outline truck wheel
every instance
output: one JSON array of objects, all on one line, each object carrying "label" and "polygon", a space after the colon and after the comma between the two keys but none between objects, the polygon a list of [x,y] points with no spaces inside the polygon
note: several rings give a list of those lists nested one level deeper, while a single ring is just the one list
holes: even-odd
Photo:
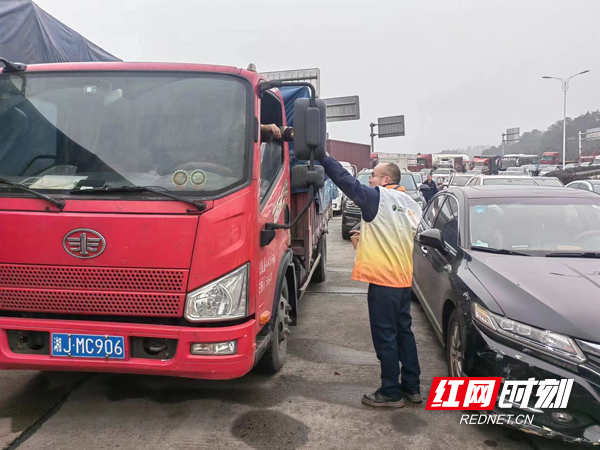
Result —
[{"label": "truck wheel", "polygon": [[342,238],[345,240],[350,240],[350,234],[351,228],[347,227],[344,222],[346,221],[342,220]]},{"label": "truck wheel", "polygon": [[288,326],[291,321],[289,314],[291,307],[289,304],[289,293],[286,279],[283,279],[283,286],[277,306],[277,310],[272,313],[277,315],[275,318],[272,338],[270,346],[257,364],[256,369],[261,372],[269,374],[275,374],[283,367],[287,354],[287,347],[288,337],[290,332]]},{"label": "truck wheel", "polygon": [[321,256],[321,259],[318,266],[315,270],[313,274],[312,281],[317,282],[323,282],[326,280],[327,270],[327,246],[326,235],[324,232],[319,239],[318,247],[318,251]]}]

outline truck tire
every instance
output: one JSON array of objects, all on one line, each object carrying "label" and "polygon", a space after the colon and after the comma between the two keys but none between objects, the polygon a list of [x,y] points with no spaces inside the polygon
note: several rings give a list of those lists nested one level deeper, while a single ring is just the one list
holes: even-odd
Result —
[{"label": "truck tire", "polygon": [[327,246],[326,233],[323,233],[319,240],[318,247],[318,251],[321,257],[319,264],[315,270],[312,277],[312,281],[317,282],[322,282],[326,281],[327,269]]},{"label": "truck tire", "polygon": [[277,373],[283,366],[285,362],[287,354],[287,346],[289,331],[288,325],[291,321],[289,314],[291,308],[289,304],[289,292],[286,279],[284,279],[279,301],[277,304],[277,310],[272,313],[276,314],[273,326],[271,344],[257,364],[256,369],[262,373],[271,374]]},{"label": "truck tire", "polygon": [[350,240],[350,233],[351,229],[346,227],[342,225],[342,238],[345,240]]}]

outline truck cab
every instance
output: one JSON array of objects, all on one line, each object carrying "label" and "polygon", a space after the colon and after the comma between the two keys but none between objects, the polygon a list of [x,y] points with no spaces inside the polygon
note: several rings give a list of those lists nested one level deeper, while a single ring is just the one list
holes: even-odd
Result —
[{"label": "truck cab", "polygon": [[[287,123],[283,99],[275,84],[253,71],[212,65],[129,63],[38,64],[0,72],[0,232],[4,239],[0,251],[0,369],[85,371],[139,373],[210,379],[239,378],[257,365],[269,373],[279,370],[285,361],[288,327],[297,321],[298,301],[311,278],[325,278],[326,205],[318,205],[312,200],[323,174],[313,169],[315,151],[324,153],[325,133],[324,103],[314,98],[297,100],[295,139],[298,152],[311,160],[293,181],[291,177],[289,144],[262,135],[260,125],[269,123],[283,128]],[[302,194],[291,194],[292,188],[307,187]],[[313,135],[304,133],[312,125]]]},{"label": "truck cab", "polygon": [[557,152],[544,152],[539,162],[540,167],[541,166],[555,166],[560,164],[561,163],[559,159],[559,153]]}]

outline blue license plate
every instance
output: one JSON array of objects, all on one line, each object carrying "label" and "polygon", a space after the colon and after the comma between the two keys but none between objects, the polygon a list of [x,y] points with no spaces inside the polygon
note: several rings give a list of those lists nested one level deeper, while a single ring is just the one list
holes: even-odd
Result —
[{"label": "blue license plate", "polygon": [[57,333],[52,333],[51,338],[51,355],[59,357],[88,358],[117,359],[124,360],[125,356],[124,337],[101,335],[88,335]]}]

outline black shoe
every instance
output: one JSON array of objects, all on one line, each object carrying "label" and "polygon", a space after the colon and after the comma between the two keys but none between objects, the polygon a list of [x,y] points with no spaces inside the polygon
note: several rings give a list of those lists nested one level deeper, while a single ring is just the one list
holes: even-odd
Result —
[{"label": "black shoe", "polygon": [[365,394],[362,399],[362,402],[367,405],[375,407],[382,407],[401,408],[405,406],[404,402],[402,398],[391,398],[381,394],[379,390],[378,390],[371,394]]},{"label": "black shoe", "polygon": [[400,386],[400,391],[403,397],[414,403],[422,403],[423,399],[419,391],[417,390],[409,390],[405,388],[401,383]]}]

